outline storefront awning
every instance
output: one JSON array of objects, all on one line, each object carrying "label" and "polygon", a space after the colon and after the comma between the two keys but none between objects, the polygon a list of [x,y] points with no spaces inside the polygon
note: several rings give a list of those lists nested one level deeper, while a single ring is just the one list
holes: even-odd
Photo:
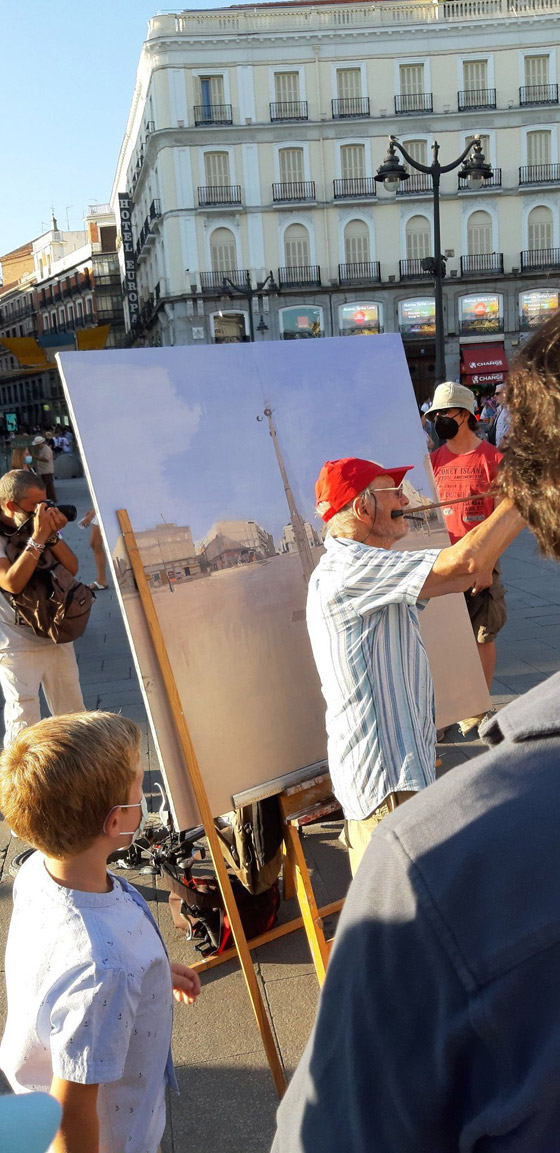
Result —
[{"label": "storefront awning", "polygon": [[508,367],[503,345],[490,343],[482,345],[475,345],[461,346],[461,370],[465,377],[464,383],[471,387],[496,385],[503,382]]}]

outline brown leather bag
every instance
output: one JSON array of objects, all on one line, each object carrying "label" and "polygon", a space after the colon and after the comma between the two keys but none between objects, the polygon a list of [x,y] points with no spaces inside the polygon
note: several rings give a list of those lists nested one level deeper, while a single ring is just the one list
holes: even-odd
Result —
[{"label": "brown leather bag", "polygon": [[[35,571],[21,592],[14,594],[2,589],[2,594],[14,610],[16,626],[31,630],[36,636],[51,640],[55,644],[70,643],[82,635],[86,628],[95,595],[93,591],[73,577],[71,573],[57,560],[50,549],[46,547],[39,560]],[[12,564],[25,548],[30,533],[27,523],[18,531],[9,535],[0,524],[0,532],[6,541],[6,556]]]}]

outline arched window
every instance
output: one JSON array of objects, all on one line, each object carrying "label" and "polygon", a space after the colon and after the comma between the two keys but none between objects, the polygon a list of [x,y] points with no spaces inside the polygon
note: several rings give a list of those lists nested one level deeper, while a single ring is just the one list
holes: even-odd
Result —
[{"label": "arched window", "polygon": [[310,252],[309,235],[307,230],[302,224],[292,224],[286,230],[284,237],[285,262],[287,268],[293,268],[305,266],[310,264]]},{"label": "arched window", "polygon": [[430,225],[427,217],[416,215],[409,219],[406,226],[406,258],[409,260],[422,259],[430,255],[431,241]]},{"label": "arched window", "polygon": [[490,215],[484,211],[476,211],[469,216],[467,224],[467,251],[468,255],[475,256],[485,254],[489,254],[493,252],[492,234],[492,221]]},{"label": "arched window", "polygon": [[553,221],[551,209],[543,205],[539,205],[530,211],[528,219],[528,248],[532,251],[548,249],[553,248]]},{"label": "arched window", "polygon": [[219,187],[230,186],[229,154],[226,152],[208,152],[204,156],[206,186]]},{"label": "arched window", "polygon": [[357,264],[369,262],[370,257],[369,231],[365,222],[359,219],[355,219],[350,221],[346,226],[344,232],[345,260],[347,264]]},{"label": "arched window", "polygon": [[226,272],[236,269],[236,249],[235,238],[233,234],[229,229],[221,227],[214,230],[210,238],[210,247],[211,267],[213,272]]}]

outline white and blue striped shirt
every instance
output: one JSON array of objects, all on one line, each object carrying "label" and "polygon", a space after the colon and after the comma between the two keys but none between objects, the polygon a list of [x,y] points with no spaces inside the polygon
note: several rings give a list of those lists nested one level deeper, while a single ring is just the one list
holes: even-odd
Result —
[{"label": "white and blue striped shirt", "polygon": [[307,625],[327,707],[328,757],[334,792],[348,819],[362,820],[367,817],[394,791],[417,791],[434,781],[436,735],[433,685],[427,655],[420,637],[417,600],[440,550],[398,552],[374,548],[349,539],[327,537],[326,550],[310,579],[307,606]]}]

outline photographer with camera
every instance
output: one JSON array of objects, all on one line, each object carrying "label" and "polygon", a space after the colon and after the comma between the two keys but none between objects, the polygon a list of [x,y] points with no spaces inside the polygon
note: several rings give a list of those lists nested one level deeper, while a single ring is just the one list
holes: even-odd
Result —
[{"label": "photographer with camera", "polygon": [[[42,685],[48,708],[53,715],[84,710],[73,643],[57,643],[48,636],[40,635],[18,615],[17,597],[26,590],[33,589],[35,573],[60,566],[71,582],[78,569],[77,558],[58,533],[69,521],[61,510],[47,501],[42,478],[23,470],[13,470],[0,478],[0,684],[5,700],[4,716],[5,726],[4,747],[8,746],[20,730],[40,720],[39,690]],[[66,510],[71,516],[76,511],[70,506]]]}]

